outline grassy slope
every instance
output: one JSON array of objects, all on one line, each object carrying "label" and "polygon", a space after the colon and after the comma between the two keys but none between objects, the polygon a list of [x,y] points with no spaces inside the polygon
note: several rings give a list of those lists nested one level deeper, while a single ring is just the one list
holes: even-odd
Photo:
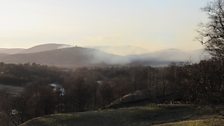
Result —
[{"label": "grassy slope", "polygon": [[[168,106],[162,105],[158,106],[154,105],[147,105],[149,106],[137,107],[127,108],[111,110],[96,111],[79,113],[73,114],[60,114],[47,116],[34,119],[23,124],[20,126],[149,126],[153,124],[159,124],[178,121],[195,118],[199,117],[201,115],[207,115],[213,114],[209,111],[201,111],[195,107],[191,106]],[[166,126],[171,126],[169,125],[163,125]],[[173,126],[177,126],[175,125],[170,125]]]},{"label": "grassy slope", "polygon": [[224,126],[224,121],[223,117],[211,117],[213,118],[203,119],[197,120],[185,121],[173,123],[170,123],[158,125],[155,126]]}]

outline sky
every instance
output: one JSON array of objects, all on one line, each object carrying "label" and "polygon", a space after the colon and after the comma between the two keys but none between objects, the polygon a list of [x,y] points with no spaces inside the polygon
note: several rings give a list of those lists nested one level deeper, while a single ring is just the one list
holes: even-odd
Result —
[{"label": "sky", "polygon": [[28,48],[36,45],[48,43],[57,43],[84,46],[116,46],[131,45],[145,48],[152,51],[170,48],[176,48],[185,50],[189,50],[202,48],[201,44],[197,41],[195,39],[198,35],[196,31],[199,23],[206,21],[206,14],[200,10],[207,4],[208,0],[0,0],[0,48]]}]

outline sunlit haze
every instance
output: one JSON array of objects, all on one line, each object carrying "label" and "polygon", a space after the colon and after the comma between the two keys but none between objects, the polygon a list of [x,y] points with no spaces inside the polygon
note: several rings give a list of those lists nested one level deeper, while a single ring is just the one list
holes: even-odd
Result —
[{"label": "sunlit haze", "polygon": [[84,46],[103,46],[108,45],[112,46],[131,45],[145,48],[151,51],[169,48],[177,48],[185,50],[189,50],[202,48],[199,42],[194,40],[197,35],[196,31],[199,23],[204,21],[206,18],[205,14],[199,9],[206,5],[208,1],[206,0],[0,0],[0,48],[27,48],[35,45],[49,43],[57,43]]}]

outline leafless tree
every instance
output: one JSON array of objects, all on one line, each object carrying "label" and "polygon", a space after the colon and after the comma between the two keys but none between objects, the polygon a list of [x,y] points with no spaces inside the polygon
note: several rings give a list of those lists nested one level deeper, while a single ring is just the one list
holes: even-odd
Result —
[{"label": "leafless tree", "polygon": [[204,46],[205,44],[206,50],[214,57],[212,58],[221,59],[219,58],[223,59],[224,57],[224,0],[215,0],[211,2],[207,4],[207,6],[203,8],[203,12],[204,10],[208,15],[208,22],[206,23],[202,23],[200,28],[198,31],[200,35],[199,40]]}]

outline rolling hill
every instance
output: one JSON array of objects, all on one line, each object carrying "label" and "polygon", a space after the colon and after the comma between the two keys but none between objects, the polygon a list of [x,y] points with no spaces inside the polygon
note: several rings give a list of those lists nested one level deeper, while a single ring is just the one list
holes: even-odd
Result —
[{"label": "rolling hill", "polygon": [[[170,49],[162,50],[154,52],[146,53],[142,53],[146,51],[140,48],[131,46],[113,47],[108,46],[102,47],[89,48],[75,47],[70,46],[72,45],[58,44],[44,44],[25,49],[14,50],[12,49],[6,49],[5,48],[5,53],[1,53],[1,50],[4,50],[4,49],[0,49],[0,56],[0,62],[13,63],[36,63],[45,65],[49,65],[65,67],[73,67],[94,66],[98,66],[103,64],[108,65],[122,65],[126,64],[160,66],[164,66],[168,65],[173,62],[191,62],[196,63],[203,59],[207,59],[210,57],[209,54],[200,49],[201,50],[195,50],[188,52],[177,49]],[[130,55],[131,51],[133,55],[121,56],[123,55],[116,55],[116,53],[124,53],[122,54],[129,53]],[[140,49],[143,52],[139,52]],[[118,51],[114,53],[117,49]],[[111,52],[112,53],[108,53],[108,51]],[[17,50],[17,54],[16,51],[14,51]]]},{"label": "rolling hill", "polygon": [[0,57],[0,61],[2,62],[11,63],[36,63],[41,64],[54,66],[71,67],[91,66],[94,65],[106,63],[104,64],[115,64],[126,63],[127,61],[123,57],[110,54],[106,53],[93,49],[84,48],[78,47],[73,47],[71,48],[63,48],[46,51],[41,52],[29,53],[16,54],[3,56],[4,57]]},{"label": "rolling hill", "polygon": [[23,48],[0,48],[0,54],[19,54],[34,53],[48,51],[58,49],[73,47],[71,45],[61,44],[50,43],[48,44],[43,44],[32,47],[27,49]]},{"label": "rolling hill", "polygon": [[35,53],[49,51],[59,49],[68,48],[73,47],[71,45],[61,44],[49,43],[51,44],[44,44],[38,45],[27,49],[23,49],[25,50],[19,52],[20,54]]},{"label": "rolling hill", "polygon": [[0,54],[16,54],[21,52],[25,50],[21,48],[12,48],[14,49],[6,48],[0,48]]},{"label": "rolling hill", "polygon": [[[152,126],[150,125],[157,126],[195,126],[190,124],[196,124],[199,122],[205,125],[198,125],[201,126],[214,126],[215,123],[218,126],[224,122],[223,117],[214,112],[210,112],[205,108],[198,108],[194,106],[188,105],[147,105],[145,106],[139,106],[127,108],[117,109],[104,110],[85,112],[80,113],[60,114],[46,116],[33,119],[22,124],[19,126]],[[194,120],[196,121],[180,122],[184,125],[177,125],[180,123],[169,123],[171,122],[182,121],[184,120]],[[163,124],[167,122],[169,124]]]}]

